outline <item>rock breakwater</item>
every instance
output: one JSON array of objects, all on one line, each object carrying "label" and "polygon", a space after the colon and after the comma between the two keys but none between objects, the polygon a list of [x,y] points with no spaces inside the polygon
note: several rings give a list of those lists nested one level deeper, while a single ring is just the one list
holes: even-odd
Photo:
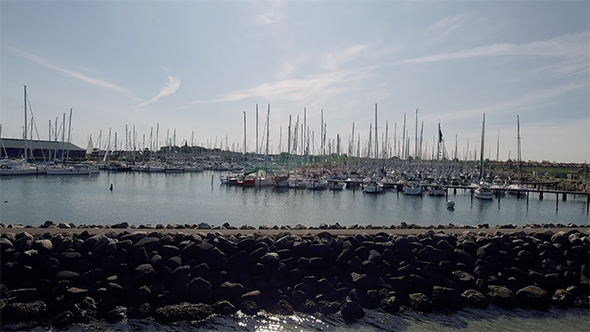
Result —
[{"label": "rock breakwater", "polygon": [[277,314],[289,315],[298,312],[321,315],[340,314],[345,320],[363,318],[366,309],[377,309],[390,313],[406,310],[429,312],[435,310],[458,310],[465,306],[486,308],[490,303],[507,308],[522,307],[543,310],[552,305],[565,308],[573,306],[589,307],[589,234],[578,229],[555,232],[550,229],[508,232],[468,230],[451,235],[441,230],[421,230],[413,234],[398,234],[387,230],[368,233],[341,234],[328,230],[295,234],[285,230],[275,233],[260,231],[225,233],[218,231],[183,232],[179,230],[113,230],[92,234],[87,230],[64,232],[37,232],[33,235],[22,229],[11,231],[3,229],[0,238],[1,263],[0,312],[2,325],[27,321],[34,321],[62,328],[75,323],[86,323],[102,319],[113,323],[125,317],[154,319],[164,323],[182,320],[201,320],[213,314],[228,315],[239,311],[252,315],[262,310]]}]

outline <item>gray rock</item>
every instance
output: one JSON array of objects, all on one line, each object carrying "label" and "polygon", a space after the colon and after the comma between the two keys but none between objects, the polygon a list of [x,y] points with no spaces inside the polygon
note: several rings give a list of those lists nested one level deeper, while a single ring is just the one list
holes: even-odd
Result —
[{"label": "gray rock", "polygon": [[340,311],[343,319],[347,321],[355,320],[363,318],[366,314],[365,310],[357,303],[353,301],[348,300],[341,306]]},{"label": "gray rock", "polygon": [[245,292],[246,291],[243,285],[239,283],[232,283],[228,281],[226,281],[220,285],[218,290],[218,294],[220,298],[232,301],[233,300],[242,296]]},{"label": "gray rock", "polygon": [[257,303],[255,301],[251,300],[247,300],[247,301],[242,302],[240,306],[240,309],[244,314],[249,315],[256,315],[259,311],[260,310]]},{"label": "gray rock", "polygon": [[39,295],[36,288],[22,288],[18,289],[14,289],[10,291],[12,299],[10,300],[13,302],[31,302],[38,299]]},{"label": "gray rock", "polygon": [[51,322],[51,325],[60,329],[64,329],[68,327],[73,324],[75,320],[75,316],[71,311],[67,310],[66,310],[57,315]]},{"label": "gray rock", "polygon": [[155,271],[151,264],[142,264],[136,267],[133,272],[133,279],[140,285],[151,285],[152,282],[154,278],[155,272]]},{"label": "gray rock", "polygon": [[432,302],[425,294],[421,293],[413,293],[409,295],[410,306],[413,310],[426,313],[434,311],[433,310],[433,304]]},{"label": "gray rock", "polygon": [[297,311],[307,314],[313,314],[317,312],[317,305],[314,301],[310,299],[306,299],[301,304],[296,307]]},{"label": "gray rock", "polygon": [[492,304],[507,308],[516,308],[518,305],[518,299],[511,290],[505,287],[501,286],[493,285],[488,285],[489,290],[488,295]]},{"label": "gray rock", "polygon": [[190,298],[196,302],[206,302],[211,298],[212,294],[212,286],[210,282],[202,278],[198,277],[192,279],[188,285],[188,289]]},{"label": "gray rock", "polygon": [[115,323],[121,320],[127,316],[127,308],[123,306],[116,306],[115,308],[107,312],[105,317],[108,323]]},{"label": "gray rock", "polygon": [[461,296],[463,300],[466,305],[471,307],[482,308],[482,309],[487,308],[489,304],[489,300],[480,292],[474,289],[469,289],[464,291],[461,295]]},{"label": "gray rock", "polygon": [[158,238],[149,236],[141,239],[136,243],[134,244],[134,248],[139,248],[143,247],[147,253],[148,252],[149,252],[157,250],[160,246],[160,242]]},{"label": "gray rock", "polygon": [[140,302],[144,303],[150,300],[151,298],[151,291],[150,287],[146,285],[142,285],[142,286],[138,288],[135,294],[137,298]]},{"label": "gray rock", "polygon": [[80,276],[77,272],[66,270],[64,270],[57,273],[54,278],[56,281],[67,280],[71,282],[73,282],[77,281],[80,277]]},{"label": "gray rock", "polygon": [[463,305],[463,301],[460,293],[456,290],[452,288],[437,286],[433,286],[432,293],[432,301],[434,305],[440,308],[460,309]]},{"label": "gray rock", "polygon": [[246,293],[241,296],[241,302],[251,301],[258,302],[260,301],[262,294],[259,290],[255,290]]},{"label": "gray rock", "polygon": [[17,235],[17,239],[14,242],[14,247],[17,251],[22,252],[23,252],[32,248],[32,245],[34,241],[34,239],[32,235],[26,232],[24,232]]},{"label": "gray rock", "polygon": [[276,303],[272,304],[268,310],[270,313],[278,315],[292,315],[294,314],[294,310],[290,303],[287,300],[283,299],[279,299]]},{"label": "gray rock", "polygon": [[0,237],[0,252],[4,252],[5,250],[9,248],[13,248],[13,243],[9,239],[2,237]]},{"label": "gray rock", "polygon": [[217,302],[212,306],[212,307],[215,314],[222,315],[229,315],[233,314],[238,311],[237,310],[237,309],[233,304],[226,300],[221,300]]},{"label": "gray rock", "polygon": [[337,313],[340,309],[340,305],[338,302],[334,301],[318,301],[317,306],[317,310],[323,315],[331,315]]},{"label": "gray rock", "polygon": [[516,294],[520,304],[522,307],[534,309],[543,310],[547,309],[550,305],[551,299],[548,293],[540,287],[532,285],[529,285],[517,291]]},{"label": "gray rock", "polygon": [[273,266],[277,264],[280,260],[280,255],[275,252],[270,252],[261,257],[260,262],[265,265],[269,266]]},{"label": "gray rock", "polygon": [[39,240],[33,241],[32,248],[36,250],[41,254],[47,254],[53,251],[53,243],[48,239],[43,239]]},{"label": "gray rock", "polygon": [[566,308],[570,307],[574,305],[576,299],[575,295],[574,295],[566,290],[562,289],[558,289],[554,294],[551,299],[552,304],[558,307],[562,308]]},{"label": "gray rock", "polygon": [[3,285],[5,284],[0,284],[0,299],[5,299],[11,296],[11,293],[7,286]]},{"label": "gray rock", "polygon": [[395,296],[391,296],[381,300],[380,305],[381,310],[388,313],[397,313],[399,310],[400,304],[398,298]]},{"label": "gray rock", "polygon": [[248,260],[249,256],[247,251],[245,250],[241,250],[230,256],[228,260],[231,267],[236,270],[243,270],[247,268],[248,264]]}]

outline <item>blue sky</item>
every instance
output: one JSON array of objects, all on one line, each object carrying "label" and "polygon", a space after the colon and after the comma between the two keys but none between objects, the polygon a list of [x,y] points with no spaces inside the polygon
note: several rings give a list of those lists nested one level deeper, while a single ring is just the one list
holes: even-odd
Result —
[{"label": "blue sky", "polygon": [[496,159],[499,136],[499,157],[517,159],[517,114],[520,118],[523,159],[574,162],[590,161],[590,3],[586,1],[257,1],[46,1],[1,1],[0,90],[2,137],[23,137],[23,85],[26,85],[40,139],[48,139],[50,121],[60,123],[72,107],[72,143],[85,148],[90,135],[96,147],[100,130],[104,148],[110,127],[117,135],[119,147],[125,139],[125,126],[137,128],[137,146],[149,145],[150,132],[154,138],[159,124],[159,146],[176,131],[176,144],[220,145],[243,149],[243,111],[247,114],[247,146],[251,152],[255,147],[255,107],[259,104],[259,145],[264,143],[267,107],[270,103],[270,151],[286,150],[289,115],[303,123],[303,109],[307,109],[307,124],[314,138],[309,147],[319,150],[322,108],[329,142],[340,135],[345,152],[355,123],[354,144],[367,145],[377,103],[379,140],[383,139],[387,120],[389,145],[394,155],[398,154],[405,112],[412,156],[415,151],[416,108],[420,129],[423,123],[423,149],[429,158],[440,121],[449,155],[457,142],[459,159],[473,158],[481,143],[482,114],[486,114],[485,158]]}]

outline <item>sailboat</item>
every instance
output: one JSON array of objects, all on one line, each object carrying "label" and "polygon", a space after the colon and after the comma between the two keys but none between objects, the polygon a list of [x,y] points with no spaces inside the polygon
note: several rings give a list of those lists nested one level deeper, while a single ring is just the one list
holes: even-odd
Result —
[{"label": "sailboat", "polygon": [[[377,180],[375,175],[368,180],[363,186],[363,193],[373,194],[384,193],[384,187],[382,183]],[[375,104],[375,156],[378,161],[379,158],[378,150],[377,119],[377,104]]]},{"label": "sailboat", "polygon": [[264,165],[264,169],[258,169],[256,173],[255,186],[258,187],[275,186],[275,181],[272,175],[268,173],[267,162],[269,154],[269,132],[270,126],[269,128],[270,116],[270,104],[268,104],[267,118],[266,123],[266,136],[267,134],[266,143],[266,148]]},{"label": "sailboat", "polygon": [[493,200],[493,194],[489,183],[484,182],[483,172],[484,168],[484,150],[485,128],[485,113],[483,114],[482,129],[481,143],[480,164],[480,171],[479,178],[480,176],[479,182],[476,187],[474,191],[474,196],[479,199],[486,200]]},{"label": "sailboat", "polygon": [[506,188],[509,194],[514,195],[520,196],[520,191],[524,189],[522,183],[522,167],[521,144],[520,128],[519,119],[519,115],[517,115],[517,150],[518,166],[517,164],[518,170],[518,183],[514,184],[514,183],[507,186]]},{"label": "sailboat", "polygon": [[[69,152],[67,152],[67,157],[66,154],[65,139],[65,135],[62,135],[62,142],[63,146],[61,155],[62,163],[61,165],[56,165],[52,167],[46,169],[47,175],[87,175],[91,174],[91,170],[90,170],[88,165],[78,164],[80,165],[65,165],[63,160],[69,158]],[[68,144],[70,140],[72,109],[70,109],[69,123],[68,136]],[[63,130],[65,130],[65,113],[64,116],[64,123]],[[68,151],[70,150],[68,146]]]},{"label": "sailboat", "polygon": [[437,178],[434,184],[430,186],[428,191],[428,195],[433,196],[445,196],[447,193],[447,187],[442,184],[440,180],[440,171],[442,159],[442,147],[443,137],[441,128],[439,122],[438,127],[439,136],[438,145],[438,151],[437,158],[438,156]]},{"label": "sailboat", "polygon": [[31,135],[31,139],[29,139],[27,133],[28,127],[27,122],[28,118],[27,113],[27,95],[26,84],[24,87],[24,130],[23,134],[24,150],[23,160],[2,160],[0,167],[0,176],[27,175],[35,175],[46,172],[44,169],[39,169],[33,166],[29,162],[29,153],[31,153],[31,157],[33,157],[31,148],[29,144],[31,143],[32,139],[32,133]]}]

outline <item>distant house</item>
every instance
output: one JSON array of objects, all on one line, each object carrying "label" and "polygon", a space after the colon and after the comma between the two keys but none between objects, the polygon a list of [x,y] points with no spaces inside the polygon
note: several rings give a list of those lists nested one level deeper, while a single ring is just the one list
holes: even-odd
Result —
[{"label": "distant house", "polygon": [[20,158],[23,157],[26,148],[30,159],[31,152],[35,160],[41,160],[62,159],[68,157],[72,159],[83,159],[86,155],[86,150],[79,147],[71,143],[65,142],[60,142],[36,140],[26,141],[22,139],[0,138],[0,158]]}]

